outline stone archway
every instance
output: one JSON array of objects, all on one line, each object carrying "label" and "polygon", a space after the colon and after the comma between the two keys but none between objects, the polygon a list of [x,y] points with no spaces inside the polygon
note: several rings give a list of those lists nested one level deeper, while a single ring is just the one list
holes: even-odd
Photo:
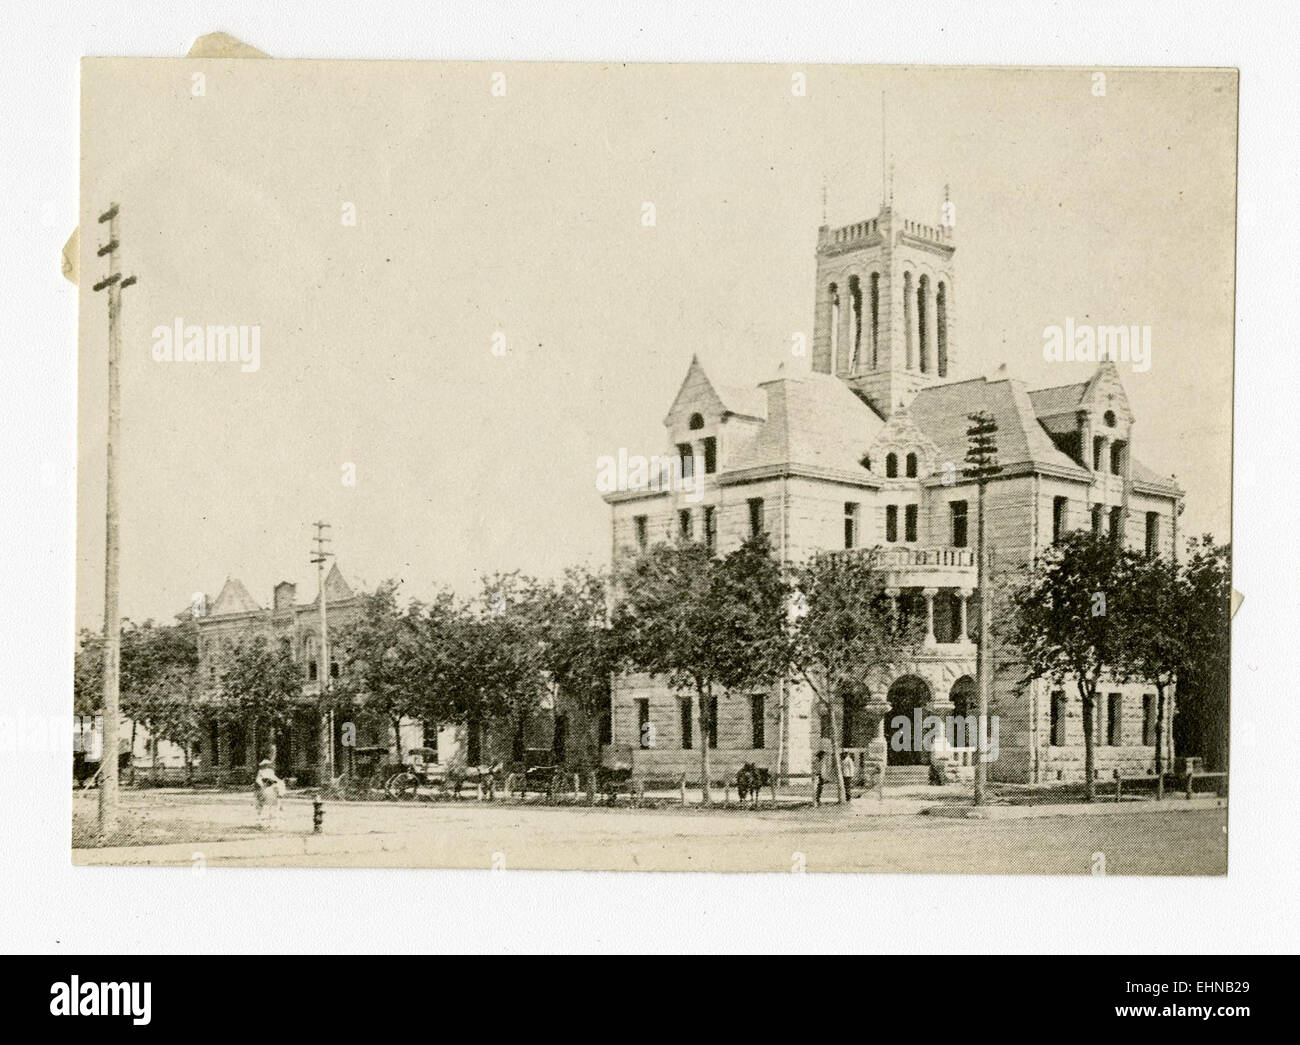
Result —
[{"label": "stone archway", "polygon": [[[927,682],[919,675],[903,675],[890,686],[886,699],[891,709],[886,717],[887,765],[928,765],[929,753],[924,747],[919,736],[913,736],[916,719],[914,712],[919,709],[922,720],[931,701],[931,691]],[[905,736],[912,739],[902,750],[896,750],[895,733],[906,729]],[[900,718],[906,720],[906,724],[899,722]]]},{"label": "stone archway", "polygon": [[978,733],[975,721],[978,713],[978,688],[975,679],[966,673],[955,680],[950,690],[949,698],[952,708],[948,716],[946,739],[949,745],[958,748],[969,748],[977,746]]},{"label": "stone archway", "polygon": [[978,689],[975,679],[968,674],[961,676],[954,681],[950,690],[949,699],[953,706],[952,716],[957,717],[976,716],[978,709]]}]

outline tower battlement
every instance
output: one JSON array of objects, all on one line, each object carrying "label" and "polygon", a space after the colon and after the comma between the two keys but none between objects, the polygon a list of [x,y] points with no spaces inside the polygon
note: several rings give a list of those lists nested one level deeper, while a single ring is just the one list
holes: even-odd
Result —
[{"label": "tower battlement", "polygon": [[897,216],[887,204],[874,218],[838,227],[823,226],[818,230],[816,304],[813,345],[813,370],[841,377],[885,418],[901,405],[906,405],[920,388],[954,376],[956,359],[953,332],[953,230],[945,225],[931,225]]}]

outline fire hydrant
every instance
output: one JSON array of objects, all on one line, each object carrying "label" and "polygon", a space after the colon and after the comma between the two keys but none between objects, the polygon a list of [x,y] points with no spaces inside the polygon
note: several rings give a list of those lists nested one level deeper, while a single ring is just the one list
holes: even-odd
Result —
[{"label": "fire hydrant", "polygon": [[322,832],[324,813],[324,807],[323,802],[319,796],[313,798],[313,833],[318,834]]}]

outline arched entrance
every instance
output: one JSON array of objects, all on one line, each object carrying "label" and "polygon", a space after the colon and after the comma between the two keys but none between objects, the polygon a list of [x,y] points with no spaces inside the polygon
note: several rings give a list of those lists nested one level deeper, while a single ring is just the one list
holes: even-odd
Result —
[{"label": "arched entrance", "polygon": [[946,727],[946,739],[949,745],[959,749],[977,747],[978,733],[976,718],[978,711],[978,693],[976,681],[969,675],[963,675],[954,682],[950,691],[949,699],[953,706]]},{"label": "arched entrance", "polygon": [[924,680],[917,676],[909,675],[898,679],[890,686],[886,699],[892,708],[886,717],[887,765],[928,765],[929,754],[921,742],[923,737],[915,735],[916,717],[913,712],[919,708],[923,720],[926,708],[930,701],[930,690]]}]

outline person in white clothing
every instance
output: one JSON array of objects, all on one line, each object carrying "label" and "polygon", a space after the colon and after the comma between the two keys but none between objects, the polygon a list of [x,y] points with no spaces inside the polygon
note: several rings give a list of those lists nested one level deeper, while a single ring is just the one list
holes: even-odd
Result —
[{"label": "person in white clothing", "polygon": [[270,821],[278,822],[281,814],[281,802],[285,789],[284,783],[276,774],[271,760],[265,759],[260,762],[253,783],[254,796],[259,826],[264,826]]}]

